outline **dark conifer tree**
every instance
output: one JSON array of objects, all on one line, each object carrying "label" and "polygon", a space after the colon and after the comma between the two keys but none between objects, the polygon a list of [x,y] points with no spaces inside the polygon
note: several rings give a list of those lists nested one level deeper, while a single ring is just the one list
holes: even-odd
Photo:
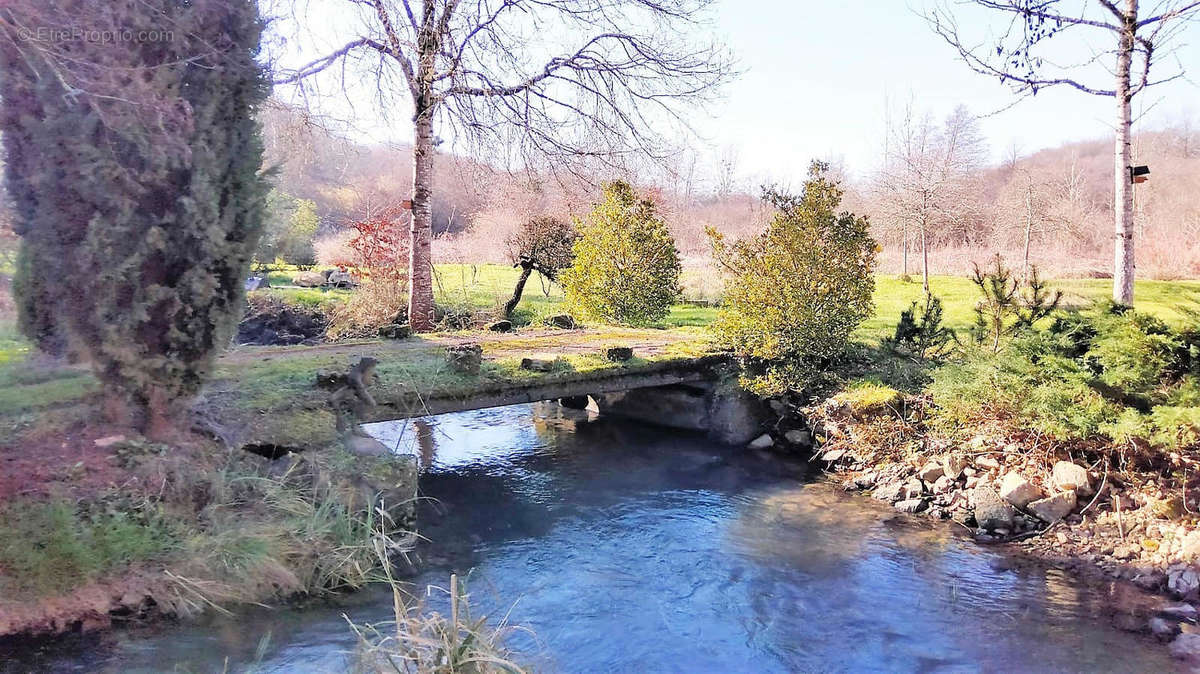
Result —
[{"label": "dark conifer tree", "polygon": [[[16,290],[23,330],[42,347],[53,350],[64,344],[91,363],[104,386],[109,410],[115,421],[143,420],[152,434],[162,434],[188,397],[199,389],[219,348],[227,342],[243,301],[243,279],[259,236],[267,188],[262,172],[262,145],[254,115],[270,88],[258,56],[262,25],[254,0],[116,0],[112,2],[16,0],[0,12],[0,119],[7,156],[6,179],[22,248]],[[39,26],[81,31],[52,39],[29,32]]]}]

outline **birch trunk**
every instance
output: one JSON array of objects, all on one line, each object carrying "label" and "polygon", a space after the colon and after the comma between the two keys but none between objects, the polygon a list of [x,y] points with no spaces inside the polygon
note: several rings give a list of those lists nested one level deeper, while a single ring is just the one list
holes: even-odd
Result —
[{"label": "birch trunk", "polygon": [[431,245],[432,239],[432,204],[434,145],[433,121],[435,109],[433,86],[438,41],[434,25],[433,3],[426,3],[426,11],[418,42],[419,57],[414,85],[414,129],[412,214],[409,241],[410,246],[409,267],[409,292],[408,315],[411,329],[416,333],[433,331],[435,322],[435,311],[433,294]]},{"label": "birch trunk", "polygon": [[1133,188],[1130,172],[1131,160],[1131,100],[1130,75],[1137,15],[1137,0],[1127,0],[1127,7],[1125,25],[1120,37],[1116,76],[1117,129],[1115,153],[1115,188],[1114,197],[1115,227],[1113,299],[1117,304],[1132,305],[1134,297],[1134,276],[1135,272],[1133,214]]}]

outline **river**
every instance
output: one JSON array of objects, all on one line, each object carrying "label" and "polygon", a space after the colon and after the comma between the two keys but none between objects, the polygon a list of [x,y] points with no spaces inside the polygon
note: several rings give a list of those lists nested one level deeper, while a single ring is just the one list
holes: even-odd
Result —
[{"label": "river", "polygon": [[[509,642],[520,661],[539,671],[587,672],[964,671],[1168,671],[1176,667],[1159,643],[1112,627],[1110,590],[1082,584],[1054,570],[1031,569],[969,541],[957,527],[906,515],[806,476],[802,466],[709,443],[704,437],[537,403],[372,426],[373,434],[419,456],[423,466],[421,533],[430,540],[417,550],[418,568],[410,579],[417,587],[446,586],[451,570],[467,577],[473,612],[504,615],[533,633],[515,632]],[[131,672],[323,672],[344,669],[355,638],[342,614],[357,622],[386,621],[392,604],[384,590],[370,590],[318,607],[253,611],[151,630],[114,632],[100,641],[65,642],[26,662],[46,671]]]}]

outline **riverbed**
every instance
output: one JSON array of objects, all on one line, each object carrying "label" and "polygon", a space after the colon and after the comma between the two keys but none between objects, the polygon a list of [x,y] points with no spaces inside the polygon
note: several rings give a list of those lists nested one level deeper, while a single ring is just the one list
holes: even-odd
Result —
[{"label": "riverbed", "polygon": [[[868,499],[843,493],[795,463],[711,443],[700,436],[538,403],[374,425],[370,431],[390,446],[415,454],[422,465],[421,543],[408,578],[423,596],[427,586],[446,587],[451,571],[467,579],[473,613],[503,617],[529,631],[514,631],[508,642],[519,661],[540,672],[989,671],[1171,671],[1176,667],[1162,646],[1148,637],[1119,630],[1109,610],[1114,602],[1136,602],[1107,587],[1081,583],[1058,571],[1016,565],[1005,553],[975,545],[961,528],[899,513]],[[344,670],[356,639],[348,624],[388,620],[392,600],[384,590],[368,590],[336,602],[298,609],[254,610],[147,630],[114,632],[102,638],[68,639],[8,662],[11,671],[190,672],[322,672]],[[431,590],[430,605],[439,606],[445,595]]]}]

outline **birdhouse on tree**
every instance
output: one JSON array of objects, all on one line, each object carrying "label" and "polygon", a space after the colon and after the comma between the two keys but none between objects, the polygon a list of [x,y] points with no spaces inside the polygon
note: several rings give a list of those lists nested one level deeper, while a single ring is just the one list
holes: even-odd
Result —
[{"label": "birdhouse on tree", "polygon": [[1131,183],[1138,184],[1146,182],[1150,171],[1149,167],[1145,165],[1133,166],[1129,167],[1130,177]]}]

